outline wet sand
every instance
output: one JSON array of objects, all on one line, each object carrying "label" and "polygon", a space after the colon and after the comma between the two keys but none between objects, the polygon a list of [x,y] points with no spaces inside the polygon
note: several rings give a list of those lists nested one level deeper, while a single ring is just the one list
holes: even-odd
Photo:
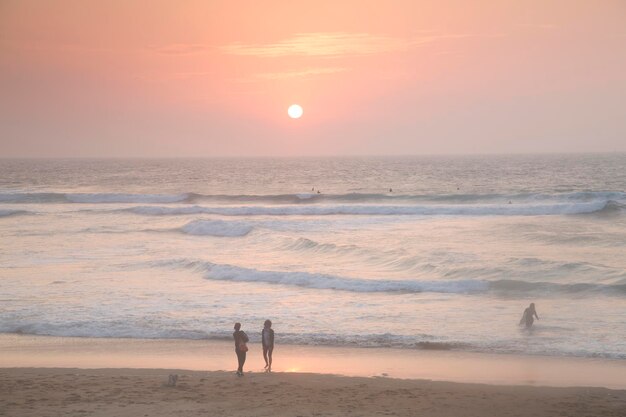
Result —
[{"label": "wet sand", "polygon": [[[585,358],[570,358],[476,353],[457,351],[334,347],[320,346],[276,345],[274,370],[280,372],[297,372],[369,377],[373,376],[501,385],[526,385],[568,387],[577,386],[592,386],[626,390],[626,361]],[[233,342],[228,341],[140,339],[69,338],[4,334],[0,336],[0,368],[16,367],[181,369],[203,371],[233,371],[237,368]],[[260,344],[250,343],[245,371],[262,372],[264,365]]]}]

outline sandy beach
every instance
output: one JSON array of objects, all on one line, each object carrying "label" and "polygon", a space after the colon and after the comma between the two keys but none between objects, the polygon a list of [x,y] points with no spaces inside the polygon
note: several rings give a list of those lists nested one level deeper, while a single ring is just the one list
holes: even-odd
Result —
[{"label": "sandy beach", "polygon": [[[6,368],[0,370],[0,415],[20,417],[35,416],[170,416],[174,415],[197,416],[215,415],[226,416],[342,416],[346,415],[443,416],[623,416],[626,409],[626,392],[599,388],[567,388],[516,386],[499,386],[382,378],[344,377],[329,375],[297,373],[248,373],[240,379],[230,372],[211,372],[134,369],[80,369]],[[176,387],[170,387],[165,384],[170,373],[177,373],[179,377]]]},{"label": "sandy beach", "polygon": [[[235,359],[231,343],[216,341],[66,338],[18,335],[1,335],[0,343],[0,416],[141,416],[202,415],[245,416],[340,416],[344,415],[453,416],[622,416],[626,407],[626,381],[623,361],[475,354],[466,352],[418,351],[391,349],[336,348],[291,345],[279,346],[275,353],[275,373],[264,374],[259,346],[251,344],[244,378],[237,378],[234,373]],[[167,386],[169,374],[179,375],[176,387]]]}]

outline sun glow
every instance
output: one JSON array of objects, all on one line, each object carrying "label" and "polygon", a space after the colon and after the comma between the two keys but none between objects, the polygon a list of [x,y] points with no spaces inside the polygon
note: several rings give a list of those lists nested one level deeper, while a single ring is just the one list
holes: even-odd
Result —
[{"label": "sun glow", "polygon": [[289,107],[287,112],[288,112],[289,117],[294,118],[292,119],[297,119],[301,117],[303,113],[303,110],[301,106],[297,104],[294,104]]}]

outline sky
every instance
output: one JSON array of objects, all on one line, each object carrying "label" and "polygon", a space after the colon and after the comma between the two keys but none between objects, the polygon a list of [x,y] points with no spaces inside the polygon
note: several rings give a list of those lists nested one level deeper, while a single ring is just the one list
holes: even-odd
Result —
[{"label": "sky", "polygon": [[[470,1],[416,0],[293,0],[181,1],[145,0],[0,0],[0,157],[167,157],[457,154],[626,151],[626,1],[474,0]],[[305,111],[299,120],[288,118],[287,108],[297,102]]]}]

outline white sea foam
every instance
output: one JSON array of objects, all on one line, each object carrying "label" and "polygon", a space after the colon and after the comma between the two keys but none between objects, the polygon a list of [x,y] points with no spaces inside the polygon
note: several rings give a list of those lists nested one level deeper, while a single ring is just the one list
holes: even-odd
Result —
[{"label": "white sea foam", "polygon": [[192,235],[226,237],[239,237],[247,235],[253,230],[253,226],[249,224],[240,222],[229,222],[218,220],[195,220],[181,227],[180,230],[184,233]]}]

